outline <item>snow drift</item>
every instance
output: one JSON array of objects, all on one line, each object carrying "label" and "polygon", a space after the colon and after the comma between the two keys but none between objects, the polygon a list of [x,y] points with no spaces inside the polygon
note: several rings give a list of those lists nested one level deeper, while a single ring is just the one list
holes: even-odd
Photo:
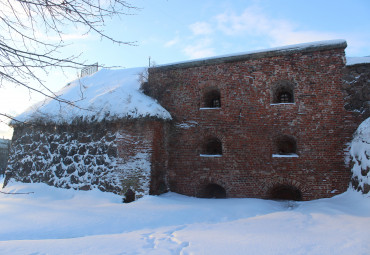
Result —
[{"label": "snow drift", "polygon": [[352,183],[354,188],[367,194],[370,190],[370,118],[368,118],[360,125],[354,135],[353,141],[352,141],[350,153],[352,158],[353,167],[352,168]]},{"label": "snow drift", "polygon": [[246,198],[240,199],[200,199],[169,193],[159,196],[147,196],[129,204],[123,204],[121,196],[96,190],[82,191],[59,189],[42,184],[34,184],[14,183],[0,191],[13,194],[0,194],[0,254],[62,254],[107,254],[111,255],[126,254],[150,254],[154,255],[203,254],[283,255],[290,254],[304,255],[311,254],[330,255],[369,254],[370,198],[352,190],[328,199],[322,199],[305,202],[286,202]]}]

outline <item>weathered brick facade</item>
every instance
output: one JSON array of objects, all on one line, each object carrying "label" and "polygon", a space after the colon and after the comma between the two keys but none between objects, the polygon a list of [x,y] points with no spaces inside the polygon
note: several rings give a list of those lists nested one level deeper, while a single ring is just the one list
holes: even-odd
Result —
[{"label": "weathered brick facade", "polygon": [[[338,42],[330,45],[284,50],[271,51],[162,66],[149,69],[149,82],[144,88],[145,93],[157,99],[161,105],[171,113],[174,122],[167,135],[166,165],[169,190],[192,196],[207,196],[208,188],[215,184],[222,187],[227,197],[242,197],[273,198],[275,190],[297,191],[297,199],[308,200],[333,196],[346,190],[350,180],[350,171],[344,160],[346,147],[356,126],[350,113],[344,109],[344,96],[342,88],[342,77],[345,66],[345,42]],[[280,103],[275,101],[277,90],[288,86],[293,97],[290,103]],[[222,144],[222,153],[204,154],[204,150],[209,139],[215,139]],[[291,139],[294,149],[293,153],[284,154],[279,151],[279,140]],[[209,107],[207,96],[211,90],[219,93],[220,107]]]}]

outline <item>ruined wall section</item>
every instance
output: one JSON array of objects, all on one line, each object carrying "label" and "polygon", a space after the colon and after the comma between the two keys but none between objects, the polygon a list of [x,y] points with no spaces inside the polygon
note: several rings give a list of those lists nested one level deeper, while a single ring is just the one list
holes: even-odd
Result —
[{"label": "ruined wall section", "polygon": [[345,106],[346,110],[351,111],[360,119],[358,125],[367,118],[370,117],[370,63],[365,63],[363,64],[359,64],[347,66],[346,67],[343,78],[343,86],[346,98],[346,102]]},{"label": "ruined wall section", "polygon": [[102,123],[61,126],[35,126],[31,127],[21,126],[15,127],[6,177],[7,182],[13,180],[24,182],[43,182],[56,187],[86,190],[97,188],[103,191],[113,192],[124,195],[130,188],[139,197],[149,193],[151,176],[152,156],[154,145],[154,138],[162,133],[162,122],[145,120],[127,120],[115,123]]},{"label": "ruined wall section", "polygon": [[[355,129],[351,119],[347,119],[348,113],[344,108],[344,98],[342,88],[342,74],[345,67],[343,46],[323,49],[266,54],[254,54],[236,60],[231,58],[171,65],[150,69],[149,84],[144,88],[147,94],[157,99],[172,115],[174,123],[170,131],[168,146],[168,158],[169,186],[172,191],[198,197],[207,184],[216,184],[225,188],[227,197],[247,197],[268,198],[272,189],[278,185],[290,185],[298,188],[302,193],[302,199],[307,200],[331,196],[346,191],[350,178],[350,171],[344,163],[345,149]],[[276,141],[283,135],[294,137],[297,142],[297,157],[273,157],[276,152]],[[283,82],[294,84],[294,103],[284,104],[275,104],[273,100],[274,86]],[[222,157],[201,157],[205,141],[210,137],[214,137],[222,141]],[[210,109],[204,106],[204,96],[210,88],[220,91],[221,107]]]}]

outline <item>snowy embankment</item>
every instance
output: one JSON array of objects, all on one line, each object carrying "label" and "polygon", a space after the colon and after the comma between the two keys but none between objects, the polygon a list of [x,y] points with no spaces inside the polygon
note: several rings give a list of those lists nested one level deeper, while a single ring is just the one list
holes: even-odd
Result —
[{"label": "snowy embankment", "polygon": [[[94,74],[72,82],[67,85],[56,93],[58,100],[48,98],[41,102],[33,106],[15,118],[19,121],[37,123],[42,123],[69,124],[75,121],[81,121],[92,122],[105,120],[110,121],[123,118],[133,118],[152,117],[164,119],[171,119],[170,114],[152,98],[145,95],[140,91],[140,75],[145,72],[147,68],[131,68],[127,69],[119,69],[115,70],[103,69]],[[19,122],[14,122],[11,124],[16,124]]]},{"label": "snowy embankment", "polygon": [[159,196],[148,196],[129,204],[122,204],[120,196],[98,191],[80,191],[59,189],[42,184],[27,184],[15,183],[1,191],[21,193],[34,192],[29,194],[0,195],[0,254],[182,254],[285,254],[346,254],[369,254],[370,248],[369,238],[370,228],[370,198],[352,190],[332,198],[306,202],[283,202],[255,199],[198,199],[170,193]]},{"label": "snowy embankment", "polygon": [[352,170],[352,184],[354,188],[365,193],[370,193],[370,118],[368,118],[360,125],[354,135],[353,142],[352,140],[350,153],[352,158],[353,165]]}]

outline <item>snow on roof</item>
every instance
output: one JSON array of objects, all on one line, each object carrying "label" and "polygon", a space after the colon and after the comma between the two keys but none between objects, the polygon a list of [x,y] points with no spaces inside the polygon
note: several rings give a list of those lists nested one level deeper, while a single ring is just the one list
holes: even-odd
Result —
[{"label": "snow on roof", "polygon": [[156,68],[163,68],[184,67],[201,65],[232,61],[237,61],[254,57],[254,58],[261,57],[268,57],[278,55],[288,54],[298,52],[325,50],[335,48],[346,48],[347,44],[346,40],[342,39],[338,39],[334,40],[330,40],[311,42],[285,46],[266,49],[257,50],[237,53],[212,57],[198,59],[178,62],[156,66]]},{"label": "snow on roof", "polygon": [[348,57],[346,58],[347,62],[346,65],[348,66],[360,64],[370,64],[370,56],[366,56],[368,57]]},{"label": "snow on roof", "polygon": [[[69,124],[76,120],[80,120],[89,122],[96,121],[100,121],[104,119],[108,121],[123,118],[130,118],[153,117],[164,119],[171,119],[171,115],[160,105],[152,98],[143,94],[140,90],[139,76],[146,68],[132,68],[115,70],[103,69],[92,75],[73,81],[63,88],[57,93],[60,99],[73,102],[73,105],[63,103],[49,98],[33,106],[15,118],[19,121],[37,123],[53,123],[60,124],[65,123]],[[18,123],[13,121],[11,124],[15,125]]]}]

